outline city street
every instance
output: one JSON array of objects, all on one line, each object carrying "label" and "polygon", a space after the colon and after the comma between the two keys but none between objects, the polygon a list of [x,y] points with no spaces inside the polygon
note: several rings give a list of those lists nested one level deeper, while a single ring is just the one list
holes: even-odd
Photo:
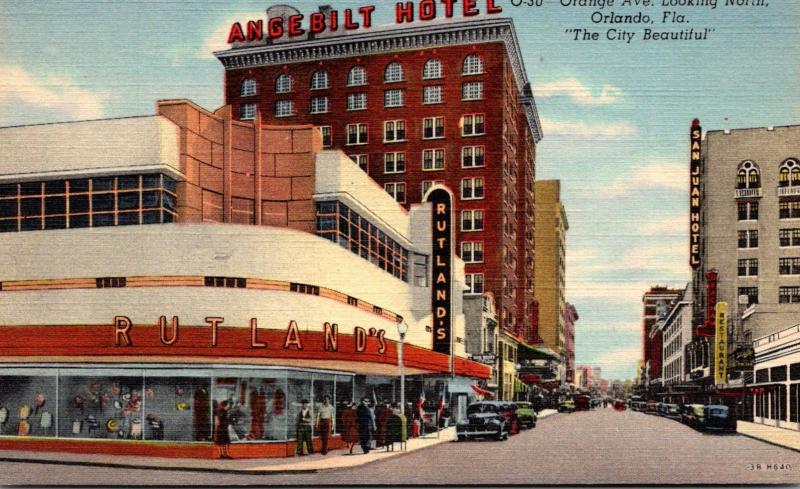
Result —
[{"label": "city street", "polygon": [[541,421],[537,427],[504,441],[477,441],[448,443],[352,469],[292,474],[252,475],[181,471],[158,471],[44,464],[0,463],[0,484],[72,485],[203,484],[391,484],[544,484],[625,483],[642,484],[697,483],[800,483],[800,453],[771,445],[739,435],[706,434],[695,431],[675,421],[633,411],[617,412],[609,409],[555,415]]}]

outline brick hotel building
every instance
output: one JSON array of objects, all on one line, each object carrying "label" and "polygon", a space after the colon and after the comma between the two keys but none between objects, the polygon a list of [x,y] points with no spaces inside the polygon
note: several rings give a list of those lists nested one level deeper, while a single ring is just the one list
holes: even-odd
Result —
[{"label": "brick hotel building", "polygon": [[431,185],[438,181],[453,190],[459,224],[456,231],[456,250],[466,264],[467,293],[476,294],[491,291],[495,296],[499,322],[507,330],[530,343],[537,342],[534,289],[534,202],[535,150],[542,132],[512,19],[483,17],[374,28],[364,31],[327,33],[232,44],[231,49],[215,53],[225,68],[225,103],[234,107],[234,116],[243,121],[255,119],[257,112],[265,123],[275,125],[314,124],[322,133],[325,147],[342,150],[389,193],[405,206],[420,202]]}]

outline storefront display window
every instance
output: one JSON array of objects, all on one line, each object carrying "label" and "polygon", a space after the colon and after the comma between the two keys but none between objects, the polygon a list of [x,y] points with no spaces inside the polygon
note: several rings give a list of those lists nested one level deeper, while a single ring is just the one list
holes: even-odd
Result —
[{"label": "storefront display window", "polygon": [[[297,423],[303,400],[311,401],[311,386],[312,376],[310,373],[290,371],[288,375],[288,402],[287,406],[288,416],[288,439],[296,439]],[[313,420],[314,418],[314,404],[310,402],[311,414]]]},{"label": "storefront display window", "polygon": [[[330,374],[315,374],[313,376],[313,407],[315,419],[317,415],[317,409],[322,403],[325,396],[330,398],[329,404],[334,406],[334,420],[336,419],[335,404],[334,405],[335,393],[335,376]],[[314,430],[314,435],[318,436],[316,423],[313,428]]]},{"label": "storefront display window", "polygon": [[0,434],[14,436],[55,436],[56,420],[54,414],[56,410],[56,377],[52,375],[2,375],[0,379]]},{"label": "storefront display window", "polygon": [[[219,376],[214,379],[213,398],[213,410],[216,414],[221,408],[222,402],[226,401],[231,405],[228,416],[230,425],[229,434],[232,442],[265,441],[282,441],[287,439],[286,374],[282,371],[255,372],[251,371],[237,376]],[[216,372],[217,376],[223,372]]]},{"label": "storefront display window", "polygon": [[339,422],[340,416],[346,405],[354,400],[353,395],[353,376],[347,376],[337,375],[336,378],[335,401],[337,421],[334,425],[334,433],[338,433],[341,426]]},{"label": "storefront display window", "polygon": [[146,401],[144,397],[144,380],[142,371],[123,369],[105,370],[99,369],[82,371],[74,369],[61,374],[59,379],[58,436],[68,438],[121,439],[143,439],[144,433],[143,405]]},{"label": "storefront display window", "polygon": [[144,409],[144,437],[148,440],[193,441],[211,442],[211,398],[210,372],[192,372],[183,376],[175,376],[175,369],[166,369],[162,371],[156,370],[145,370]]}]

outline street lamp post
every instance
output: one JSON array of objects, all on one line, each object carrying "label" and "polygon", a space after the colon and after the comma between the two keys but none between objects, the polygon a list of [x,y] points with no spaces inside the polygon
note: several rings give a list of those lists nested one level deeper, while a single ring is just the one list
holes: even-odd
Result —
[{"label": "street lamp post", "polygon": [[404,339],[408,329],[408,325],[402,317],[398,317],[397,329],[400,339],[398,354],[398,365],[400,376],[400,414],[404,416],[405,412],[405,380],[403,356]]}]

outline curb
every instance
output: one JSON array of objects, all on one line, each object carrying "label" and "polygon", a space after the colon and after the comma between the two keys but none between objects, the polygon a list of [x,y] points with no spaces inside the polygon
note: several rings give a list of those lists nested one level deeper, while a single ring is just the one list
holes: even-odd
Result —
[{"label": "curb", "polygon": [[800,453],[800,448],[790,447],[773,441],[758,437],[753,435],[740,432],[737,431],[737,434],[755,440],[774,446]]}]

